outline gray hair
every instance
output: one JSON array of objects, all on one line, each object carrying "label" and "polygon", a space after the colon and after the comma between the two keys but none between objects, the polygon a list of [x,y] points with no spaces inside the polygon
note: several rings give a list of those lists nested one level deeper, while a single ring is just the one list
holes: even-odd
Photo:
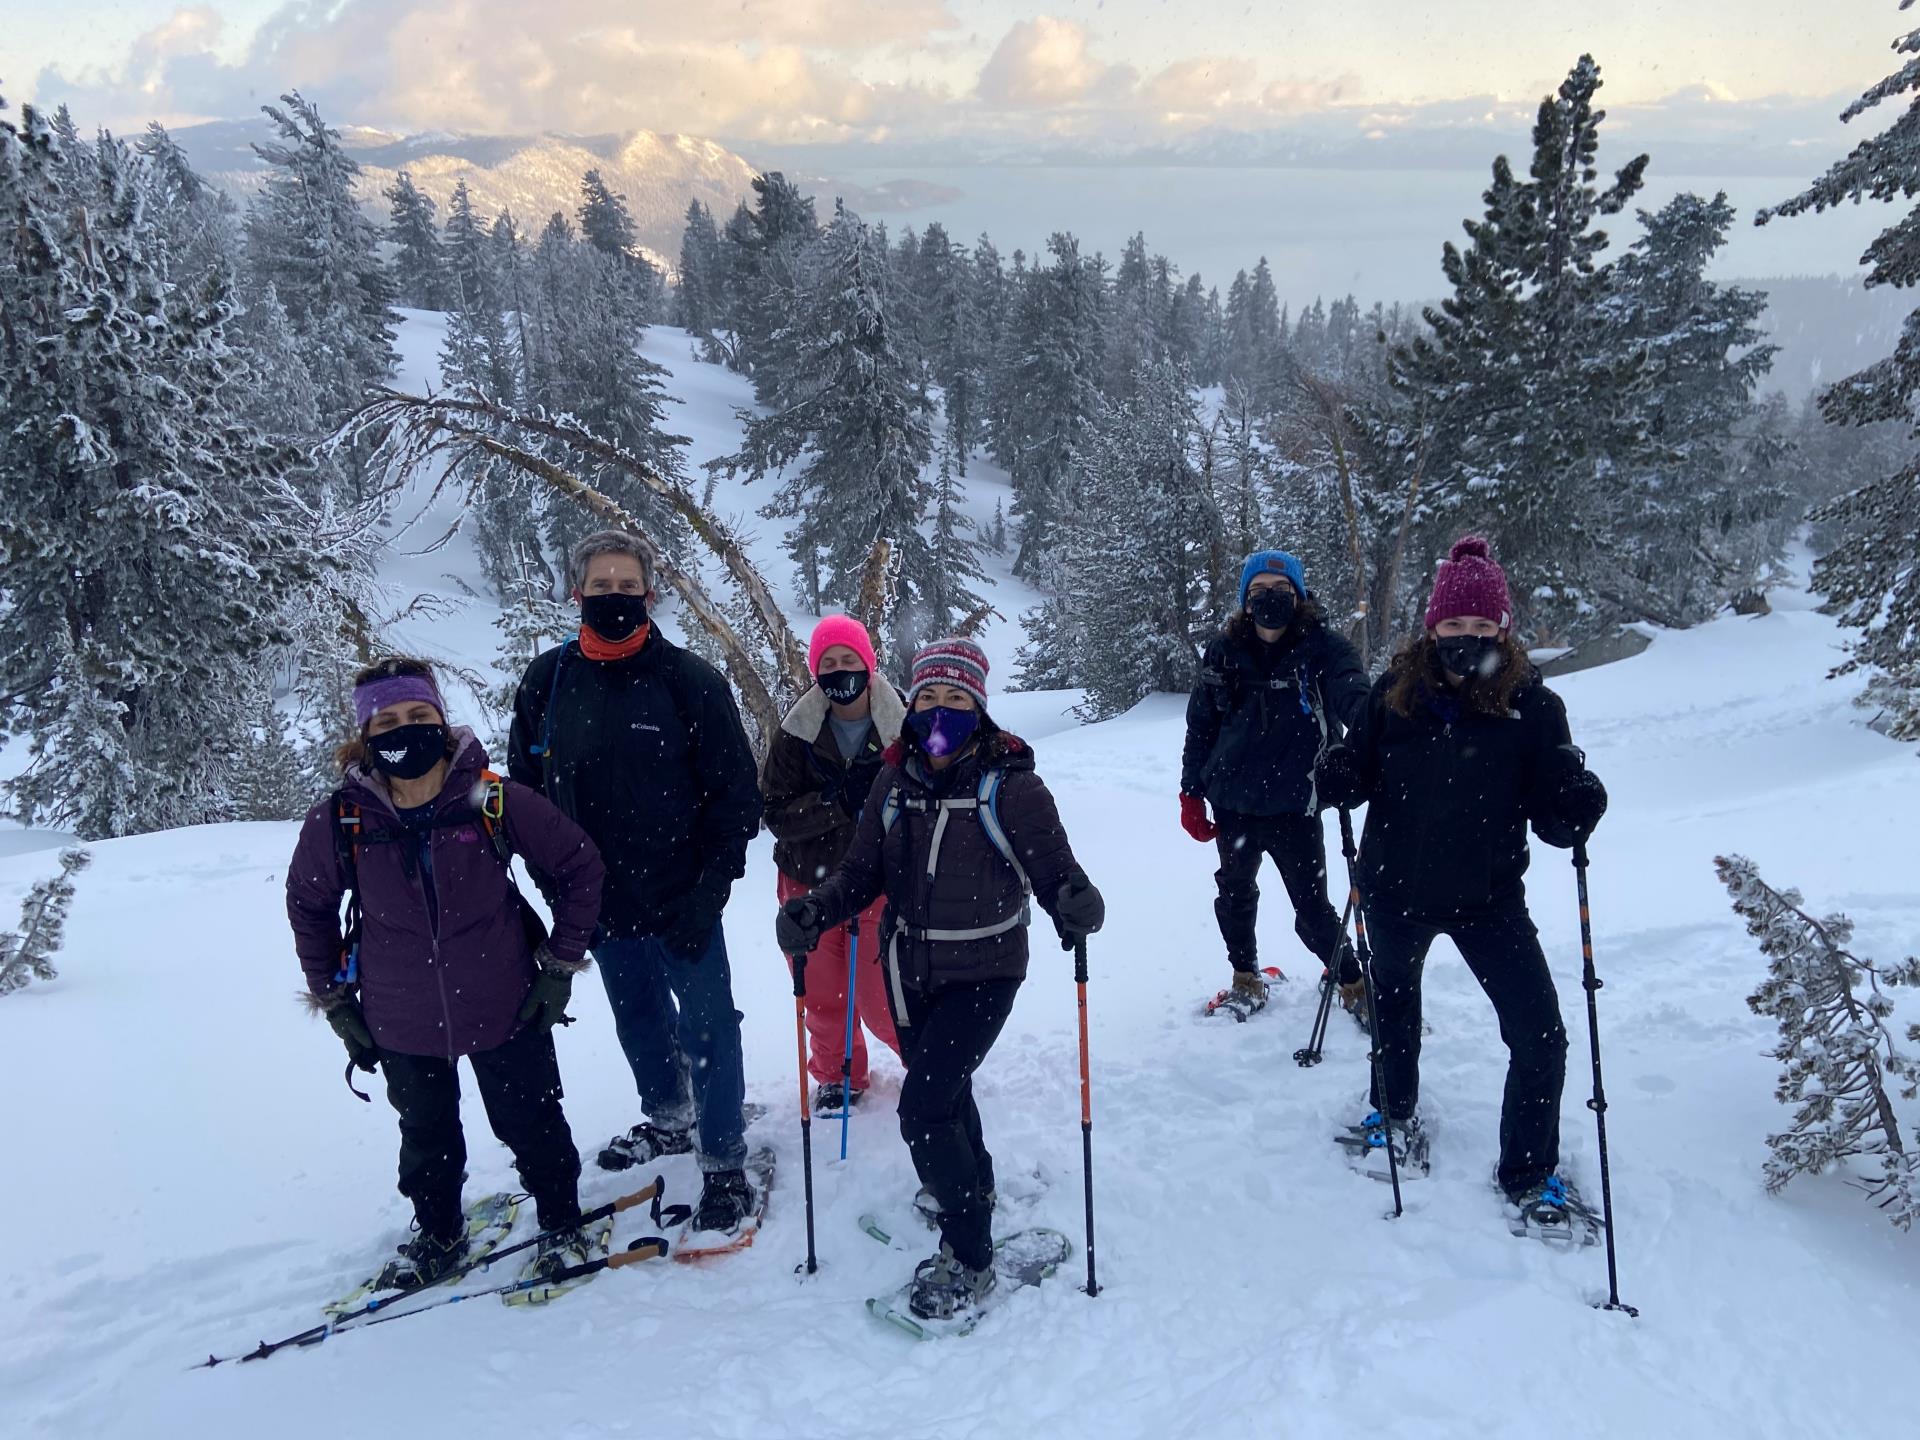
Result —
[{"label": "gray hair", "polygon": [[609,529],[588,534],[574,546],[570,557],[569,578],[572,589],[583,590],[588,566],[595,557],[602,555],[627,555],[636,558],[640,565],[647,589],[653,589],[654,563],[652,548],[644,539],[629,532]]}]

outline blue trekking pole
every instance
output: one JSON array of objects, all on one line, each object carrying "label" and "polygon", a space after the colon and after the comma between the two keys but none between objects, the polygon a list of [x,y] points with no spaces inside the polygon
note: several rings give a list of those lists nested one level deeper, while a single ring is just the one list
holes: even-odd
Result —
[{"label": "blue trekking pole", "polygon": [[849,922],[846,1008],[847,1020],[842,1075],[843,1084],[841,1122],[840,1159],[845,1160],[847,1156],[851,1093],[851,1064],[857,1020],[856,984],[859,928],[859,916]]}]

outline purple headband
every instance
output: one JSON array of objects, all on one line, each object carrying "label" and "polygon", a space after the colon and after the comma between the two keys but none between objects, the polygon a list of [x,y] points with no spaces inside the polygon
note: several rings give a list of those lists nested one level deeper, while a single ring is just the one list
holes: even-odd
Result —
[{"label": "purple headband", "polygon": [[353,696],[357,725],[363,731],[377,712],[391,705],[407,701],[421,701],[432,705],[445,718],[446,713],[443,701],[432,679],[423,675],[401,675],[372,680],[354,687]]}]

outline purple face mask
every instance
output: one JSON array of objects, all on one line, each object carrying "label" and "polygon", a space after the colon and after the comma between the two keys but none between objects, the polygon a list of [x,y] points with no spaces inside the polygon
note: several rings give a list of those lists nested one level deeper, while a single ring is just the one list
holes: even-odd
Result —
[{"label": "purple face mask", "polygon": [[978,726],[979,716],[977,711],[937,706],[929,709],[913,711],[907,718],[906,727],[916,737],[926,754],[935,758],[943,757],[958,750],[971,738]]}]

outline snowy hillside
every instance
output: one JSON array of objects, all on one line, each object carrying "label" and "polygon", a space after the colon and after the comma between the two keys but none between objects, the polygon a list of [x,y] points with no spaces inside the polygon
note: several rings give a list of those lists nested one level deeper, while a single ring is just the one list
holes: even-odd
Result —
[{"label": "snowy hillside", "polygon": [[[1085,1298],[1069,1272],[1009,1304],[970,1338],[920,1346],[868,1319],[860,1302],[900,1283],[914,1260],[861,1234],[860,1211],[903,1217],[915,1183],[890,1110],[899,1072],[884,1060],[843,1164],[815,1144],[820,1273],[795,1276],[804,1251],[790,987],[771,935],[775,870],[763,835],[726,917],[752,1097],[770,1108],[750,1135],[779,1149],[782,1167],[767,1228],[751,1251],[701,1270],[661,1262],[606,1276],[543,1312],[480,1301],[214,1373],[187,1367],[314,1324],[319,1305],[404,1232],[409,1208],[393,1190],[394,1121],[343,1093],[338,1042],[292,1002],[299,983],[281,903],[293,825],[219,826],[103,843],[81,881],[59,979],[0,1003],[8,1113],[0,1280],[0,1436],[335,1437],[350,1429],[419,1436],[1539,1436],[1843,1434],[1841,1376],[1905,1374],[1920,1321],[1920,1251],[1834,1177],[1762,1194],[1763,1136],[1779,1122],[1767,1028],[1742,1003],[1763,968],[1713,877],[1712,856],[1737,848],[1821,909],[1848,909],[1866,953],[1909,954],[1920,929],[1910,818],[1920,803],[1915,754],[1866,730],[1845,685],[1820,679],[1838,652],[1834,625],[1804,606],[1661,636],[1643,656],[1557,682],[1614,808],[1593,843],[1593,896],[1624,1294],[1639,1321],[1590,1309],[1606,1288],[1599,1250],[1561,1256],[1508,1236],[1489,1179],[1504,1058],[1489,1009],[1444,941],[1428,968],[1424,1103],[1437,1133],[1433,1176],[1407,1185],[1407,1215],[1386,1221],[1387,1189],[1348,1172],[1328,1136],[1361,1106],[1363,1037],[1338,1017],[1318,1070],[1291,1063],[1311,1020],[1310,968],[1281,905],[1262,913],[1264,955],[1299,978],[1247,1026],[1201,1020],[1196,1007],[1227,978],[1211,910],[1213,857],[1174,824],[1182,706],[1162,696],[1105,725],[1072,727],[1061,696],[1006,697],[993,711],[1031,738],[1085,866],[1110,902],[1090,988],[1101,1297]],[[1036,1219],[1081,1237],[1074,995],[1068,962],[1036,933],[1034,973],[977,1085],[989,1140],[1008,1191],[1042,1188]],[[1574,1038],[1563,1124],[1571,1173],[1597,1193],[1572,880],[1563,852],[1539,850],[1529,889]],[[569,1118],[584,1150],[639,1118],[602,992],[589,977],[559,1038]],[[690,358],[684,335],[652,332],[697,462],[732,446],[744,384]],[[486,606],[403,638],[483,669],[494,649]],[[395,563],[396,585],[456,592],[472,561],[460,545]],[[470,1195],[513,1181],[469,1096]],[[1003,678],[1030,597],[996,574],[1002,612],[986,641]],[[0,915],[53,863],[50,851],[0,856]],[[408,380],[424,379],[436,316],[407,323]],[[695,1198],[691,1161],[663,1163],[671,1200]],[[975,513],[991,514],[999,477],[983,468],[970,478]],[[589,1168],[582,1189],[590,1205],[633,1186]],[[782,581],[777,534],[761,522],[754,554]],[[760,497],[742,486],[725,503],[745,517]]]}]

